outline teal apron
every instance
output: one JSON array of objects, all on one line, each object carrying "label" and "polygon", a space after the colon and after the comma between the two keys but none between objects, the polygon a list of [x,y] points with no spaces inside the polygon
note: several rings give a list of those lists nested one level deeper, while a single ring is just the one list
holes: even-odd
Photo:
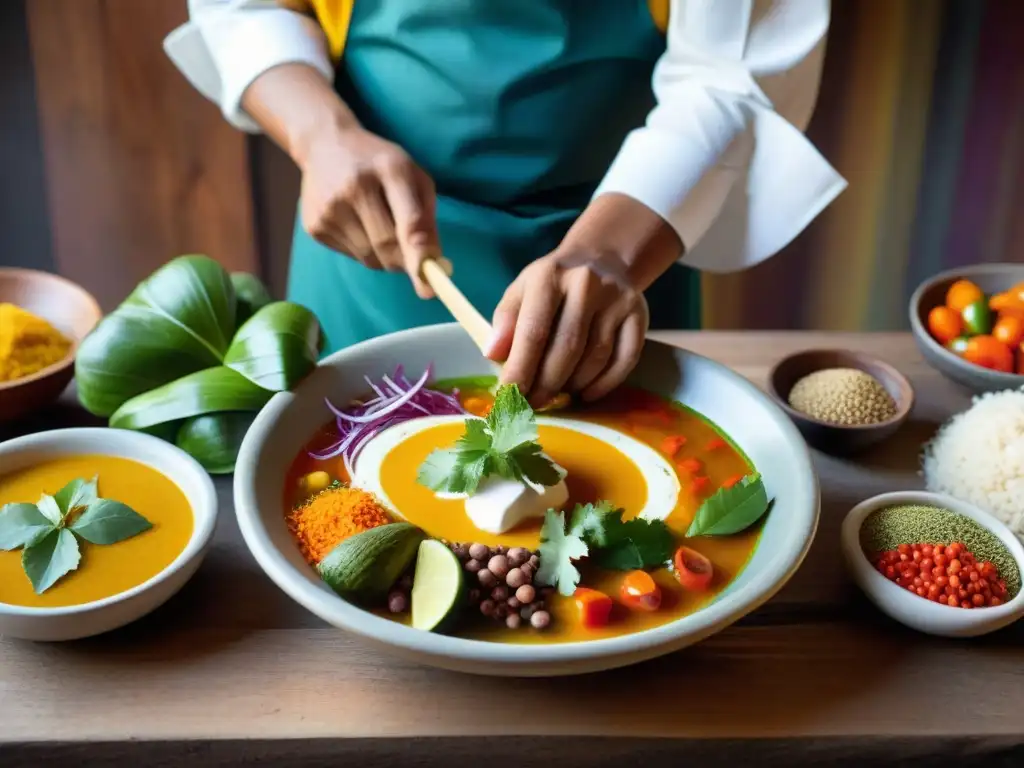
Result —
[{"label": "teal apron", "polygon": [[[554,249],[587,204],[628,132],[641,125],[654,104],[651,86],[652,70],[667,43],[641,0],[356,0],[336,84],[339,93],[367,129],[401,146],[433,179],[437,189],[437,221],[442,252],[454,265],[454,281],[485,316],[490,317],[506,288],[526,265]],[[312,240],[296,220],[287,297],[317,313],[326,332],[328,352],[389,332],[452,320],[440,302],[418,300],[406,275],[372,271]],[[675,265],[648,292],[653,328],[699,328],[699,280],[695,272]]]}]

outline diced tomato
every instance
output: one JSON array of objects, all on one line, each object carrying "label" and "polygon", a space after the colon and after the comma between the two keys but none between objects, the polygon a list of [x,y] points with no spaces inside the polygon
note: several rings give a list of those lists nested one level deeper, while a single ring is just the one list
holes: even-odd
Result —
[{"label": "diced tomato", "polygon": [[701,471],[703,465],[701,461],[691,457],[680,460],[677,465],[680,470],[691,474],[695,474]]},{"label": "diced tomato", "polygon": [[706,493],[710,488],[710,479],[706,476],[695,476],[689,486],[689,491],[691,495],[698,497]]},{"label": "diced tomato", "polygon": [[634,570],[627,573],[623,578],[620,588],[620,599],[628,607],[634,610],[647,611],[656,611],[660,606],[662,598],[661,590],[650,574],[642,570]]},{"label": "diced tomato", "polygon": [[695,550],[685,546],[681,546],[676,550],[673,560],[675,575],[677,579],[684,588],[693,591],[704,591],[709,587],[713,577],[713,566],[709,559]]},{"label": "diced tomato", "polygon": [[722,483],[722,488],[730,488],[742,481],[745,476],[744,474],[738,474],[740,475],[735,475],[728,478]]},{"label": "diced tomato", "polygon": [[672,435],[664,438],[662,442],[662,452],[671,458],[675,456],[687,442],[687,437],[680,435]]},{"label": "diced tomato", "polygon": [[726,441],[722,438],[716,436],[709,441],[706,447],[706,451],[714,451],[726,447]]},{"label": "diced tomato", "polygon": [[613,605],[612,599],[607,595],[597,590],[581,587],[577,587],[574,593],[574,599],[577,607],[580,624],[587,628],[598,628],[608,624]]}]

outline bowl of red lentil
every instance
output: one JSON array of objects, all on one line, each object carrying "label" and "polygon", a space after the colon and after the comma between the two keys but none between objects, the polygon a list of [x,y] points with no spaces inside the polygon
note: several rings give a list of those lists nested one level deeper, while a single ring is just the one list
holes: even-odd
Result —
[{"label": "bowl of red lentil", "polygon": [[871,601],[888,616],[909,627],[928,634],[950,637],[974,637],[1004,628],[1024,615],[1024,591],[1021,587],[1021,575],[1024,570],[1024,546],[1006,525],[973,505],[945,495],[919,491],[885,493],[858,504],[847,514],[842,527],[842,547],[849,573]]}]

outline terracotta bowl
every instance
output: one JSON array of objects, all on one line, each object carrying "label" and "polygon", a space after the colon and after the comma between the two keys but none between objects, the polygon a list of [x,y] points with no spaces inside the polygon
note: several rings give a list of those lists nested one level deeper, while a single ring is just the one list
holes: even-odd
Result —
[{"label": "terracotta bowl", "polygon": [[[892,436],[908,418],[914,404],[914,393],[909,381],[892,366],[873,356],[846,350],[807,350],[783,358],[771,370],[768,381],[770,392],[782,408],[794,422],[809,445],[825,453],[836,455],[848,455],[863,450]],[[895,415],[886,421],[875,424],[859,426],[839,425],[821,421],[789,406],[789,395],[794,385],[802,378],[817,371],[831,368],[852,368],[862,370],[878,380],[895,401],[897,410]]]},{"label": "terracotta bowl", "polygon": [[944,303],[946,293],[951,284],[961,278],[969,279],[988,295],[1007,290],[1015,284],[1024,281],[1024,264],[1014,263],[993,263],[961,267],[938,274],[921,284],[911,298],[909,308],[909,320],[915,341],[925,360],[942,374],[975,392],[997,391],[1021,388],[1024,384],[1024,375],[1020,375],[990,370],[966,361],[937,342],[927,330],[927,316],[933,308]]},{"label": "terracotta bowl", "polygon": [[74,370],[74,359],[78,344],[100,320],[102,313],[96,300],[81,287],[64,278],[41,271],[13,268],[0,268],[0,303],[13,303],[46,320],[72,340],[72,348],[62,360],[30,376],[10,382],[0,383],[0,423],[22,418],[57,399],[72,379]]}]

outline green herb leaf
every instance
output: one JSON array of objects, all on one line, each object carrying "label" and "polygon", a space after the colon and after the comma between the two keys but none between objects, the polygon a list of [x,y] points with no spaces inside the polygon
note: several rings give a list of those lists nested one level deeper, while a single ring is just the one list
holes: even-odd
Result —
[{"label": "green herb leaf", "polygon": [[262,307],[238,330],[224,357],[224,365],[240,373],[256,385],[273,392],[289,390],[305,377],[315,366],[319,356],[319,324],[315,315],[303,306],[287,302],[275,302]]},{"label": "green herb leaf", "polygon": [[499,454],[507,453],[521,444],[538,440],[538,433],[534,411],[516,385],[501,386],[497,392],[494,403],[487,416],[486,423],[492,437],[492,449]]},{"label": "green herb leaf", "polygon": [[37,503],[36,506],[43,516],[47,518],[55,527],[61,524],[63,516],[61,509],[55,498],[47,494],[43,494]]},{"label": "green herb leaf", "polygon": [[615,530],[622,526],[621,514],[623,510],[616,508],[609,501],[600,501],[596,504],[576,504],[570,519],[570,533],[581,538],[594,550],[608,545],[615,536]]},{"label": "green herb leaf", "polygon": [[724,535],[734,534],[746,529],[755,523],[767,512],[770,503],[762,480],[759,474],[753,474],[745,477],[738,483],[729,488],[721,488],[704,502],[698,510],[686,534],[686,537]]},{"label": "green herb leaf", "polygon": [[31,547],[55,528],[54,523],[42,514],[36,505],[28,503],[5,504],[0,510],[0,550],[8,551],[24,547]]},{"label": "green herb leaf", "polygon": [[78,567],[81,557],[76,537],[67,529],[53,530],[33,545],[23,550],[22,557],[22,564],[36,594],[41,594],[51,587],[61,578]]},{"label": "green herb leaf", "polygon": [[596,562],[603,567],[612,570],[627,570],[658,567],[668,561],[672,553],[674,542],[671,532],[663,521],[634,518],[612,529],[612,537],[608,544],[596,552]]},{"label": "green herb leaf", "polygon": [[563,475],[550,459],[542,453],[542,447],[537,442],[531,442],[518,445],[505,455],[514,478],[518,480],[526,480],[535,485],[546,486],[554,486],[562,479]]},{"label": "green herb leaf", "polygon": [[199,371],[133,398],[121,406],[110,419],[110,427],[138,430],[166,422],[222,411],[258,411],[269,401],[273,393],[255,384],[241,374],[229,368],[221,366]]},{"label": "green herb leaf", "polygon": [[253,274],[241,272],[230,273],[230,280],[236,296],[236,328],[240,327],[259,310],[273,301],[267,287]]},{"label": "green herb leaf", "polygon": [[255,412],[239,412],[230,411],[200,415],[187,420],[181,425],[173,441],[183,450],[194,458],[211,474],[224,474],[233,472],[238,452],[246,433],[257,415]]},{"label": "green herb leaf", "polygon": [[53,498],[56,502],[60,511],[62,519],[66,518],[70,513],[76,509],[88,506],[98,499],[97,478],[88,481],[78,478],[71,481],[58,491]]},{"label": "green herb leaf", "polygon": [[152,524],[145,518],[121,502],[105,499],[99,499],[87,508],[72,524],[70,530],[91,543],[103,545],[113,544],[139,534],[151,528]]},{"label": "green herb leaf", "polygon": [[565,533],[564,513],[547,510],[541,532],[541,542],[539,548],[539,568],[536,575],[537,582],[542,585],[555,586],[560,594],[571,597],[580,579],[580,573],[572,562],[588,555],[588,546],[579,536]]}]

